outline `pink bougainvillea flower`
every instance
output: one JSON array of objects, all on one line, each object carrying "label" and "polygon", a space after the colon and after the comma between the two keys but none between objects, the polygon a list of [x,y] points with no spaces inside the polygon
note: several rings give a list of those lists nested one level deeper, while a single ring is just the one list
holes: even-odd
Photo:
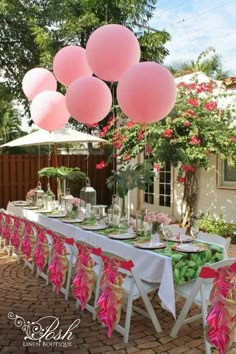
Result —
[{"label": "pink bougainvillea flower", "polygon": [[195,167],[193,166],[187,165],[183,165],[183,171],[187,172],[190,171],[194,173],[195,171]]},{"label": "pink bougainvillea flower", "polygon": [[207,111],[211,111],[215,109],[216,107],[217,109],[217,102],[211,101],[207,102],[204,104],[204,108],[205,107]]},{"label": "pink bougainvillea flower", "polygon": [[201,144],[201,140],[196,136],[192,136],[189,141],[189,144],[192,145],[200,145]]},{"label": "pink bougainvillea flower", "polygon": [[144,136],[145,127],[143,125],[138,132],[137,137],[138,140],[140,141]]},{"label": "pink bougainvillea flower", "polygon": [[126,127],[130,128],[131,127],[135,125],[135,123],[131,121],[127,121],[126,123]]},{"label": "pink bougainvillea flower", "polygon": [[233,142],[236,142],[236,136],[233,136],[229,139]]},{"label": "pink bougainvillea flower", "polygon": [[179,183],[184,183],[185,181],[185,177],[178,177],[177,180]]},{"label": "pink bougainvillea flower", "polygon": [[196,116],[196,114],[193,110],[189,109],[185,111],[185,114],[187,117],[192,116]]},{"label": "pink bougainvillea flower", "polygon": [[184,124],[185,127],[188,127],[192,124],[188,121],[185,121]]},{"label": "pink bougainvillea flower", "polygon": [[126,154],[125,156],[124,154],[123,160],[126,161],[130,161],[131,157],[130,156]]},{"label": "pink bougainvillea flower", "polygon": [[96,164],[96,169],[102,169],[108,165],[105,161],[101,161],[100,163]]},{"label": "pink bougainvillea flower", "polygon": [[98,124],[99,123],[94,123],[92,124],[86,124],[88,128],[92,128],[97,126]]},{"label": "pink bougainvillea flower", "polygon": [[153,149],[151,148],[153,147],[146,147],[145,151],[147,156],[151,154]]},{"label": "pink bougainvillea flower", "polygon": [[165,129],[162,134],[162,137],[167,138],[172,138],[173,134],[173,130],[171,129]]},{"label": "pink bougainvillea flower", "polygon": [[187,100],[187,103],[190,104],[190,105],[195,107],[199,105],[199,104],[198,100],[194,98],[191,98]]},{"label": "pink bougainvillea flower", "polygon": [[160,172],[161,167],[160,166],[159,164],[155,163],[154,163],[153,167],[155,172]]}]

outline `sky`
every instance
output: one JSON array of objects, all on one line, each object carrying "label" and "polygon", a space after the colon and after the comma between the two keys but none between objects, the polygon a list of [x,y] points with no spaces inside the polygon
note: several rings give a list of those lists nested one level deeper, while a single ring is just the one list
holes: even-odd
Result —
[{"label": "sky", "polygon": [[165,59],[164,64],[169,65],[174,63],[192,60],[196,60],[200,53],[210,47],[215,48],[217,54],[221,56],[223,66],[223,70],[230,71],[230,75],[236,75],[236,0],[158,0],[156,9],[153,17],[150,22],[150,26],[158,30],[165,30],[170,33],[172,39],[166,46],[171,54]]}]

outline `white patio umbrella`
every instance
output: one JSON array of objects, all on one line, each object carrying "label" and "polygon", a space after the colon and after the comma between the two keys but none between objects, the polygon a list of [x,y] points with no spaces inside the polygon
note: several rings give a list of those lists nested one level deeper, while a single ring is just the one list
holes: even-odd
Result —
[{"label": "white patio umbrella", "polygon": [[95,136],[77,131],[70,128],[64,128],[59,130],[51,132],[46,131],[41,129],[39,130],[12,141],[4,144],[0,146],[1,147],[8,147],[38,145],[46,145],[52,143],[94,143],[105,142],[105,140]]}]

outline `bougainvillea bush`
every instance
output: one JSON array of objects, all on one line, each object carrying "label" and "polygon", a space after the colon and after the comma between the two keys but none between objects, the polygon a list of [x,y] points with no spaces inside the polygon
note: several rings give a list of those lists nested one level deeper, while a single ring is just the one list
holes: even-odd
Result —
[{"label": "bougainvillea bush", "polygon": [[108,126],[104,126],[100,134],[103,138],[107,138],[113,146],[111,158],[119,158],[120,163],[127,164],[131,158],[136,157],[139,153],[143,152],[148,155],[153,164],[154,168],[158,171],[163,164],[168,161],[175,167],[179,167],[178,171],[177,182],[184,184],[183,195],[183,224],[186,225],[189,221],[190,211],[193,206],[197,196],[198,188],[196,174],[196,169],[199,168],[209,169],[209,159],[211,154],[218,154],[222,158],[227,158],[229,163],[236,161],[236,129],[232,124],[231,118],[235,110],[232,99],[225,98],[230,96],[224,87],[213,81],[206,83],[202,83],[194,82],[190,83],[180,82],[178,85],[178,92],[176,104],[170,115],[161,121],[151,124],[142,125],[133,123],[123,116],[114,117],[109,120]]}]

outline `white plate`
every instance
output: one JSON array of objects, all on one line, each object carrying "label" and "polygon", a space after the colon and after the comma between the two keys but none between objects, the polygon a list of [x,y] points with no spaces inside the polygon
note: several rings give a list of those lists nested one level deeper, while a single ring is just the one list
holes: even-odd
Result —
[{"label": "white plate", "polygon": [[[65,223],[80,223],[84,220],[80,219],[63,219],[61,220]],[[63,217],[65,217],[64,214]]]},{"label": "white plate", "polygon": [[176,235],[174,236],[173,236],[169,238],[168,237],[168,241],[177,242],[179,243],[184,242],[184,243],[188,242],[192,242],[194,239],[193,237],[185,235],[181,235],[181,236]]},{"label": "white plate", "polygon": [[176,246],[175,245],[175,250],[177,251],[191,253],[202,252],[206,250],[208,248],[205,246],[201,245],[201,246],[189,244],[180,244]]},{"label": "white plate", "polygon": [[22,208],[29,210],[35,210],[40,209],[36,206],[25,206]]},{"label": "white plate", "polygon": [[12,201],[12,204],[16,206],[27,206],[30,204],[25,201]]},{"label": "white plate", "polygon": [[35,211],[38,213],[49,213],[52,211],[48,210],[42,209],[43,210],[39,209]]},{"label": "white plate", "polygon": [[49,214],[48,217],[53,218],[64,218],[65,216],[65,214]]},{"label": "white plate", "polygon": [[107,226],[103,225],[81,225],[80,227],[85,230],[89,230],[94,231],[103,230],[107,228]]},{"label": "white plate", "polygon": [[161,249],[166,247],[166,244],[162,242],[153,242],[149,241],[147,242],[138,242],[134,243],[134,246],[138,248],[147,249]]},{"label": "white plate", "polygon": [[121,240],[125,240],[132,239],[137,237],[136,234],[122,233],[112,233],[108,234],[108,237],[114,239]]}]

